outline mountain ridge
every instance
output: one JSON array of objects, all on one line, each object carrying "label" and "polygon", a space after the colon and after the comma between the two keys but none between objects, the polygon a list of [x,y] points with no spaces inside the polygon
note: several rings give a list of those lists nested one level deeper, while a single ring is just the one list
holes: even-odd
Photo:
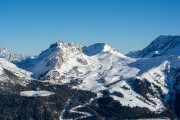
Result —
[{"label": "mountain ridge", "polygon": [[[27,70],[31,69],[30,72],[35,71],[38,72],[36,68],[40,68],[41,67],[35,67],[38,64],[40,65],[38,66],[46,66],[46,68],[48,67],[50,68],[45,70],[44,68],[41,69],[45,71],[43,71],[37,75],[35,75],[35,78],[37,78],[41,75],[47,73],[48,70],[51,69],[58,69],[61,67],[61,63],[63,63],[71,59],[77,59],[73,61],[81,64],[87,64],[91,61],[90,58],[91,57],[102,53],[103,54],[107,52],[118,55],[118,56],[125,57],[125,56],[121,54],[116,50],[110,46],[106,44],[102,43],[98,43],[87,47],[88,46],[83,46],[73,43],[67,43],[60,41],[57,42],[53,44],[49,46],[51,47],[40,53],[41,54],[34,59],[29,59],[28,57],[27,61],[25,60],[19,63],[17,63],[18,66],[22,68],[25,68],[25,66],[30,66]],[[25,64],[28,62],[29,63],[34,63],[31,65]],[[51,67],[49,63],[53,63],[51,65]],[[33,71],[33,66],[35,69]],[[42,65],[43,64],[45,65]]]},{"label": "mountain ridge", "polygon": [[162,35],[160,36],[153,41],[146,47],[142,50],[141,50],[130,52],[127,54],[126,55],[130,57],[136,58],[140,57],[138,58],[147,57],[153,57],[163,55],[178,55],[179,57],[180,53],[178,49],[180,46],[180,37],[179,35],[175,36],[167,35]]}]

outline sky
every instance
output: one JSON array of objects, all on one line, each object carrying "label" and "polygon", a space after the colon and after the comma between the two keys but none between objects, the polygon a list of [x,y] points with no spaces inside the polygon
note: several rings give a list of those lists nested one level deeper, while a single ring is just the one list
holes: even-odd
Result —
[{"label": "sky", "polygon": [[71,42],[87,46],[96,43],[106,43],[117,49],[122,53],[125,54],[131,51],[142,49],[148,45],[152,41],[160,35],[180,35],[180,0],[0,0],[0,47],[4,47],[18,54],[31,55],[38,55],[42,51],[48,48],[53,43],[59,40],[66,42]]}]

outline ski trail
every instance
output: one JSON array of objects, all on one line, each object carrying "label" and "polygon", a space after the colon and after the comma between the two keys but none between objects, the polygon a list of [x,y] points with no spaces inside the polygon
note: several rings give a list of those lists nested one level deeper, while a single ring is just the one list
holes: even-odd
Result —
[{"label": "ski trail", "polygon": [[72,99],[68,99],[68,100],[65,105],[63,111],[61,113],[60,120],[63,120],[64,115],[67,109],[67,107],[68,107],[71,100]]},{"label": "ski trail", "polygon": [[65,112],[66,112],[70,102],[75,96],[77,92],[77,90],[70,98],[70,100],[69,98],[65,105],[63,111],[62,111],[60,116],[60,120],[63,120]]},{"label": "ski trail", "polygon": [[71,108],[70,112],[72,113],[76,113],[84,115],[83,116],[76,118],[73,119],[77,120],[75,119],[80,119],[87,118],[92,116],[94,115],[88,112],[82,112],[77,110],[77,109],[85,106],[87,104],[83,105],[84,106],[80,105],[73,108]]},{"label": "ski trail", "polygon": [[[73,118],[73,120],[81,119],[86,118],[93,116],[94,115],[88,112],[83,112],[76,110],[79,108],[84,107],[89,103],[82,105],[81,105],[71,108],[69,112],[71,113],[75,113],[82,114],[82,116],[77,118]],[[59,119],[61,120],[65,120],[64,117],[65,112],[66,112],[68,107],[69,107],[70,102],[72,101],[75,96],[77,92],[77,89],[76,92],[69,98],[71,99],[68,99],[64,107],[63,111],[62,111],[60,116]],[[91,99],[90,101],[92,101]]]}]

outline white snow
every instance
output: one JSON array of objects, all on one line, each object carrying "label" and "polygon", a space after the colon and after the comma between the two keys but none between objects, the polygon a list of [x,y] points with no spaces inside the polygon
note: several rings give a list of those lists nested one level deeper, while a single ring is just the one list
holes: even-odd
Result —
[{"label": "white snow", "polygon": [[89,117],[93,116],[91,113],[87,112],[78,111],[77,109],[85,106],[86,105],[80,105],[75,107],[70,109],[70,112],[73,113],[77,113],[82,114],[82,116],[75,119],[75,120],[88,118]]},{"label": "white snow", "polygon": [[31,97],[44,96],[48,96],[54,94],[56,94],[50,91],[23,91],[21,92],[20,93],[21,96]]},{"label": "white snow", "polygon": [[0,81],[3,81],[1,80],[5,81],[9,79],[8,75],[5,74],[4,69],[5,69],[11,72],[17,76],[25,80],[20,83],[23,85],[26,79],[27,80],[32,80],[31,76],[32,74],[32,73],[19,68],[14,64],[2,58],[0,58]]}]

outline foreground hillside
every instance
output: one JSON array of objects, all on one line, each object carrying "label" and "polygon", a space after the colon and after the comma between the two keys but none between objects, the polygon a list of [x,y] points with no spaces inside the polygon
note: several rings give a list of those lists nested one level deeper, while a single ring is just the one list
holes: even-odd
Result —
[{"label": "foreground hillside", "polygon": [[[171,111],[167,110],[160,113],[152,112],[146,108],[136,107],[132,108],[128,106],[123,106],[120,102],[115,100],[104,92],[103,97],[97,98],[96,94],[89,91],[85,91],[78,89],[72,89],[70,84],[68,85],[54,85],[47,83],[39,82],[35,81],[26,86],[15,85],[11,84],[6,85],[9,89],[5,91],[1,89],[1,93],[0,94],[1,98],[0,105],[0,119],[3,120],[32,120],[30,119],[39,120],[48,120],[71,119],[94,119],[98,120],[105,119],[124,119],[147,118],[164,118],[166,117],[174,119],[175,117]],[[54,93],[44,96],[37,94],[28,94],[24,95],[19,93],[26,93],[30,91],[34,91],[34,92],[38,93],[42,90],[45,90],[49,92]]]}]

